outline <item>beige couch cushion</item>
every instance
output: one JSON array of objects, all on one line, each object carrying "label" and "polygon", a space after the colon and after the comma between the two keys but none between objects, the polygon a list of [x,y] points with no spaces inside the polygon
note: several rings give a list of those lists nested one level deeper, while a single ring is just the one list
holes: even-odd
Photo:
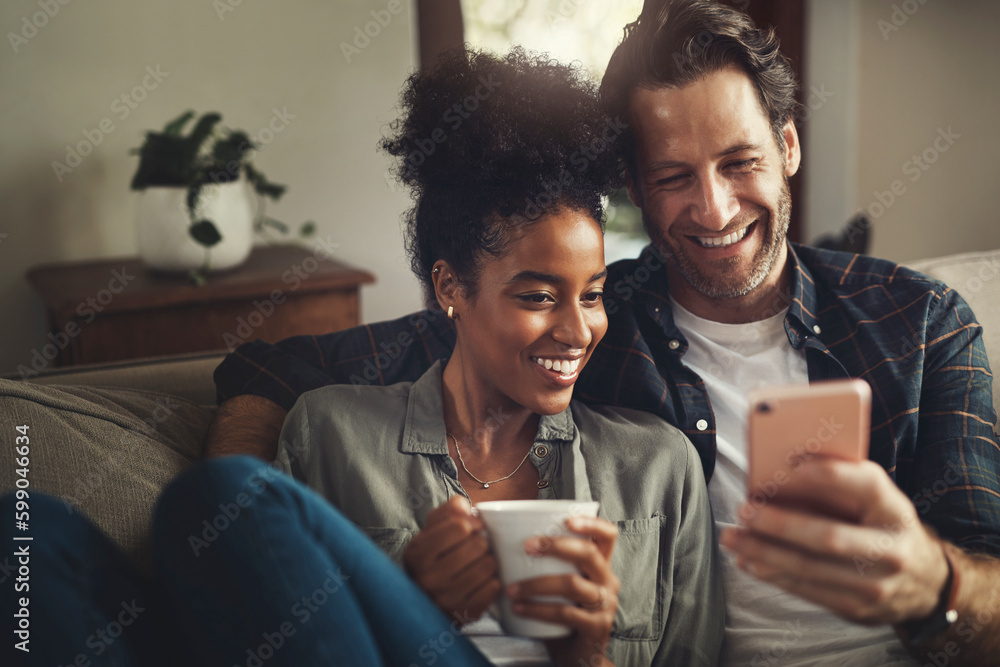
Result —
[{"label": "beige couch cushion", "polygon": [[[2,437],[13,445],[17,425],[28,425],[30,491],[47,493],[67,500],[67,507],[79,509],[145,570],[150,564],[149,521],[154,503],[164,484],[199,458],[201,446],[215,411],[171,395],[143,390],[73,386],[45,386],[0,379],[0,425],[8,431]],[[0,494],[14,489],[18,478],[12,464],[0,465]]]},{"label": "beige couch cushion", "polygon": [[[955,290],[969,303],[983,327],[983,339],[993,374],[1000,372],[1000,249],[986,252],[974,252],[914,261],[904,263],[909,267],[942,281]],[[994,405],[999,416],[1000,414],[1000,383],[994,382]]]},{"label": "beige couch cushion", "polygon": [[[39,384],[77,385],[130,388],[162,392],[181,397],[203,406],[215,406],[216,400],[213,372],[226,355],[214,353],[201,353],[188,355],[172,355],[98,364],[69,366],[46,371],[40,374],[19,378]],[[16,379],[19,375],[12,375],[10,379]]]}]

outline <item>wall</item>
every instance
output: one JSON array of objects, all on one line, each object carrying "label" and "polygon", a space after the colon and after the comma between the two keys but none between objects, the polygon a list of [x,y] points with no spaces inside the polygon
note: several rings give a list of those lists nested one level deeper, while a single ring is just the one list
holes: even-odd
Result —
[{"label": "wall", "polygon": [[[236,0],[157,2],[150,1],[9,0],[0,5],[0,121],[0,203],[0,305],[6,318],[0,332],[0,372],[12,370],[45,342],[44,312],[23,276],[28,267],[48,262],[135,254],[133,222],[135,195],[127,187],[137,161],[127,150],[140,144],[145,129],[158,128],[185,109],[221,111],[227,124],[255,133],[269,125],[276,109],[294,116],[260,153],[255,162],[271,179],[291,186],[282,201],[268,209],[272,216],[291,222],[316,219],[320,236],[339,244],[341,258],[376,272],[378,283],[363,289],[363,317],[367,322],[397,316],[419,306],[419,289],[406,267],[399,234],[399,217],[410,201],[386,181],[387,160],[374,149],[385,123],[393,119],[397,92],[413,61],[413,22],[408,4],[359,52],[346,57],[342,49],[390,0],[286,0],[281,3],[253,3]],[[814,89],[805,162],[807,239],[839,226],[860,207],[874,214],[872,254],[899,260],[1000,246],[1000,222],[994,206],[1000,138],[995,122],[1000,115],[1000,4],[989,0],[808,0],[810,50],[805,85],[807,104]],[[67,147],[91,140],[101,140],[70,172],[55,174],[52,162],[66,163]],[[104,118],[114,124],[111,133],[99,132]]]},{"label": "wall", "polygon": [[807,86],[827,82],[834,95],[810,118],[810,154],[806,156],[809,227],[808,239],[830,227],[831,221],[864,208],[873,221],[871,254],[898,261],[1000,247],[1000,217],[995,206],[1000,140],[996,119],[1000,117],[1000,4],[990,0],[852,0],[842,3],[810,0],[810,34],[826,33],[813,43]]},{"label": "wall", "polygon": [[[856,180],[860,206],[871,207],[884,201],[884,214],[875,220],[873,254],[899,260],[1000,247],[1000,214],[995,206],[1000,142],[997,124],[1000,112],[1000,4],[992,0],[913,0],[904,3],[866,2],[861,7],[858,141],[861,148]],[[896,184],[895,202],[884,195]]]},{"label": "wall", "polygon": [[[138,161],[127,152],[140,144],[146,129],[157,129],[187,109],[221,111],[225,125],[258,134],[279,113],[287,125],[259,152],[254,163],[273,180],[290,186],[282,201],[268,206],[269,215],[288,222],[317,221],[319,237],[339,244],[339,258],[375,272],[378,282],[362,289],[363,318],[368,321],[397,316],[420,306],[419,290],[403,259],[398,220],[410,201],[404,192],[392,190],[385,175],[390,162],[375,149],[385,123],[393,120],[398,91],[413,62],[411,10],[406,0],[395,15],[385,11],[389,0],[285,0],[280,3],[254,3],[235,0],[156,2],[149,0],[109,0],[99,3],[63,0],[9,0],[0,5],[0,29],[6,37],[0,47],[0,202],[0,304],[5,318],[0,333],[0,372],[12,370],[45,342],[45,317],[40,301],[23,277],[29,266],[56,261],[135,255],[134,221],[135,195],[127,188]],[[344,54],[340,43],[351,42],[372,18],[372,10],[387,22],[359,53]],[[82,142],[96,144],[74,169],[56,174],[52,162],[67,163],[67,147]]]},{"label": "wall", "polygon": [[804,191],[803,240],[809,243],[826,234],[837,234],[855,212],[855,167],[857,160],[857,79],[859,70],[857,16],[857,1],[830,2],[826,0],[810,0],[806,6],[806,43],[805,71],[802,75],[803,105],[802,112],[805,150],[801,170]]}]

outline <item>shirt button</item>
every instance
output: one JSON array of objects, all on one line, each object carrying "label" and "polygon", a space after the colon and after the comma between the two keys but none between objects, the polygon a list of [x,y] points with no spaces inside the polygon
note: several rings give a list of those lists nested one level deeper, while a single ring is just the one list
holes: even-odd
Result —
[{"label": "shirt button", "polygon": [[657,314],[660,312],[660,308],[659,306],[655,306],[653,309],[654,313],[658,313]]},{"label": "shirt button", "polygon": [[814,325],[812,328],[813,332],[817,335],[821,333],[821,329],[819,325]]},{"label": "shirt button", "polygon": [[547,449],[544,445],[539,445],[534,448],[534,452],[536,456],[540,458],[544,458],[547,454]]},{"label": "shirt button", "polygon": [[675,350],[679,348],[680,347],[680,343],[677,339],[673,339],[669,341],[668,346],[671,350]]},{"label": "shirt button", "polygon": [[700,431],[704,431],[708,428],[708,424],[707,420],[703,419],[699,419],[696,423],[696,428]]},{"label": "shirt button", "polygon": [[546,488],[549,484],[549,481],[545,479],[540,479],[537,483],[537,487],[540,489]]}]

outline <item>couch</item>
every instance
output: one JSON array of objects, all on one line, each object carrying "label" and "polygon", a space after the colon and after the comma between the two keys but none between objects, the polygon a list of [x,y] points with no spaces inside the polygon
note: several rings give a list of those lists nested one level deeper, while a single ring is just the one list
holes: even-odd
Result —
[{"label": "couch", "polygon": [[[164,484],[199,458],[216,407],[212,373],[222,358],[221,353],[145,360],[53,371],[25,380],[0,378],[0,425],[4,441],[13,444],[16,426],[27,425],[30,448],[27,477],[31,489],[65,498],[68,511],[81,511],[118,544],[145,571],[151,563],[148,523],[154,501]],[[958,290],[971,304],[984,328],[986,349],[995,369],[1000,367],[1000,250],[926,259],[908,265],[941,280]],[[13,489],[18,479],[10,446],[0,469],[0,493]],[[1000,414],[1000,389],[994,393],[994,404]]]}]

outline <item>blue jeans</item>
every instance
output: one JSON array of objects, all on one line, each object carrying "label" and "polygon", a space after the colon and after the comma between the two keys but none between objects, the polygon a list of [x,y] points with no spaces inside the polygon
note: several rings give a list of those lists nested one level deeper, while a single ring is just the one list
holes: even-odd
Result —
[{"label": "blue jeans", "polygon": [[[0,614],[3,631],[0,664],[46,667],[77,665],[108,666],[146,665],[167,667],[191,661],[183,656],[183,644],[176,641],[175,614],[155,582],[141,574],[127,557],[71,505],[53,497],[33,492],[28,496],[29,532],[15,530],[16,498],[12,492],[0,498]],[[17,537],[32,537],[31,541],[13,539]]]},{"label": "blue jeans", "polygon": [[[111,544],[75,513],[67,514],[61,501],[52,501],[77,533],[96,545],[79,554],[72,539],[51,554],[56,561],[73,561],[76,575],[54,582],[31,600],[34,615],[36,602],[60,615],[31,634],[40,642],[52,642],[47,631],[60,625],[68,597],[87,614],[120,612],[120,602],[134,594],[149,608],[150,632],[126,634],[113,647],[122,651],[118,662],[107,662],[107,653],[90,664],[155,665],[159,659],[178,666],[199,658],[204,665],[260,667],[318,665],[488,667],[489,663],[402,570],[343,515],[316,493],[257,459],[237,455],[200,463],[182,474],[165,488],[154,511],[153,538],[156,584],[141,579]],[[72,624],[81,630],[53,635],[61,657],[44,665],[66,665],[85,645],[78,638],[94,632],[95,619]],[[53,522],[51,534],[34,542],[58,542],[62,527]],[[167,656],[167,649],[178,649],[189,658],[178,661]],[[5,503],[0,523],[11,524]],[[120,588],[105,587],[112,578]],[[32,494],[33,517],[38,497]]]},{"label": "blue jeans", "polygon": [[238,455],[203,463],[182,474],[164,490],[154,515],[154,551],[158,572],[182,619],[193,652],[210,665],[288,666],[331,665],[451,665],[472,666],[489,664],[427,596],[368,537],[319,495],[259,460]]}]

